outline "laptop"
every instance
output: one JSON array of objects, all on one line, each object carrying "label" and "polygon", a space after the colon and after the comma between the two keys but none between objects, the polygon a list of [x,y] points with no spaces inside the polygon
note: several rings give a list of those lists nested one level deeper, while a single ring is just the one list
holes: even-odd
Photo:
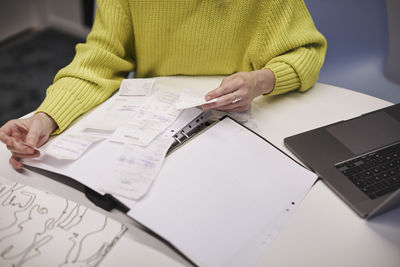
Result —
[{"label": "laptop", "polygon": [[352,119],[335,123],[285,138],[284,143],[304,164],[319,175],[325,183],[359,215],[364,218],[369,218],[400,206],[400,103],[378,110],[374,111]]}]

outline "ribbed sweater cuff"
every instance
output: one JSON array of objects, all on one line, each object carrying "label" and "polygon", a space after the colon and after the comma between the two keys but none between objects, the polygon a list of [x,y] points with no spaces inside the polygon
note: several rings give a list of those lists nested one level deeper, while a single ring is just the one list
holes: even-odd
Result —
[{"label": "ribbed sweater cuff", "polygon": [[300,80],[297,74],[293,68],[291,66],[284,62],[273,62],[275,63],[268,64],[263,68],[268,69],[269,69],[274,73],[275,77],[275,85],[273,91],[268,95],[276,95],[288,92],[299,88],[300,86]]},{"label": "ribbed sweater cuff", "polygon": [[51,134],[56,134],[60,133],[66,129],[71,123],[75,119],[84,112],[85,106],[78,97],[71,93],[70,88],[69,90],[66,88],[76,87],[83,88],[81,89],[88,92],[88,87],[94,87],[89,82],[77,79],[74,79],[74,82],[69,81],[69,84],[66,80],[61,79],[54,84],[48,88],[46,97],[42,103],[36,111],[36,112],[43,112],[47,114],[54,119],[58,126],[58,128]]}]

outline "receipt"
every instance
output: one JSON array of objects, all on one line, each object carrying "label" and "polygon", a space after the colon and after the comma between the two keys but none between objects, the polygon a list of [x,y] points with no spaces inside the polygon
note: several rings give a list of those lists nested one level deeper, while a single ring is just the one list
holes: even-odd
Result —
[{"label": "receipt", "polygon": [[78,134],[69,134],[65,135],[61,135],[55,138],[48,146],[45,151],[46,154],[55,158],[63,160],[75,160],[82,156],[83,153],[93,144],[103,139],[103,137],[93,136]]},{"label": "receipt", "polygon": [[158,174],[164,161],[167,152],[174,140],[172,137],[165,135],[159,135],[152,143],[146,147],[128,144],[124,145],[118,157],[114,160],[112,170],[103,180],[104,181],[99,188],[105,192],[136,200],[145,195],[154,180]]},{"label": "receipt", "polygon": [[206,92],[205,92],[201,90],[197,90],[186,88],[181,90],[180,96],[178,101],[176,104],[176,108],[179,110],[186,109],[198,106],[205,104],[212,103],[216,102],[218,100],[217,98],[207,101],[205,99]]},{"label": "receipt", "polygon": [[152,95],[138,110],[136,115],[128,124],[117,129],[110,138],[111,141],[125,143],[142,146],[146,146],[157,136],[169,127],[176,119],[181,112],[175,108],[175,104],[179,97],[179,93],[173,90],[165,89],[160,89]]},{"label": "receipt", "polygon": [[139,98],[116,96],[112,101],[111,105],[106,109],[101,112],[86,125],[85,128],[87,130],[98,130],[107,132],[111,132],[121,126],[125,125],[134,118],[138,110],[143,102],[143,99]]},{"label": "receipt", "polygon": [[148,94],[152,88],[155,80],[154,78],[150,79],[143,79],[135,78],[133,79],[124,79],[121,84],[119,92],[120,97],[121,96],[143,96]]}]

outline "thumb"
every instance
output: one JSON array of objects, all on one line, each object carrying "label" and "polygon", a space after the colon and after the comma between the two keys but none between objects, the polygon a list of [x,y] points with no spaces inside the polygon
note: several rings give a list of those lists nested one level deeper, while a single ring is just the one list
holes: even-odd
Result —
[{"label": "thumb", "polygon": [[4,143],[5,144],[7,144],[8,143],[10,139],[6,134],[1,131],[1,128],[0,130],[0,141]]},{"label": "thumb", "polygon": [[213,99],[219,96],[219,95],[218,89],[220,88],[217,88],[213,90],[208,92],[205,96],[205,100],[208,101]]}]

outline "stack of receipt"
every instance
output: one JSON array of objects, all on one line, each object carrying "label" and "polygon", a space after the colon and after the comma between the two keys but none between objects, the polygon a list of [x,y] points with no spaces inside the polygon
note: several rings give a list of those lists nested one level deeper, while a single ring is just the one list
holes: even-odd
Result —
[{"label": "stack of receipt", "polygon": [[[119,93],[85,119],[83,123],[78,123],[59,135],[53,138],[40,149],[41,156],[38,161],[43,159],[43,163],[48,165],[55,164],[53,169],[59,166],[78,166],[82,157],[95,151],[103,151],[95,148],[104,144],[112,147],[113,154],[103,156],[110,157],[107,161],[107,167],[102,169],[99,179],[88,181],[89,186],[93,186],[101,192],[108,193],[134,201],[138,200],[145,195],[162,167],[166,154],[174,140],[173,137],[174,133],[168,130],[182,112],[179,106],[192,107],[204,102],[205,91],[200,93],[189,89],[179,90],[171,88],[159,87],[155,84],[155,79],[127,79],[122,82]],[[196,109],[197,114],[202,111]],[[83,180],[78,177],[79,181]]]}]

